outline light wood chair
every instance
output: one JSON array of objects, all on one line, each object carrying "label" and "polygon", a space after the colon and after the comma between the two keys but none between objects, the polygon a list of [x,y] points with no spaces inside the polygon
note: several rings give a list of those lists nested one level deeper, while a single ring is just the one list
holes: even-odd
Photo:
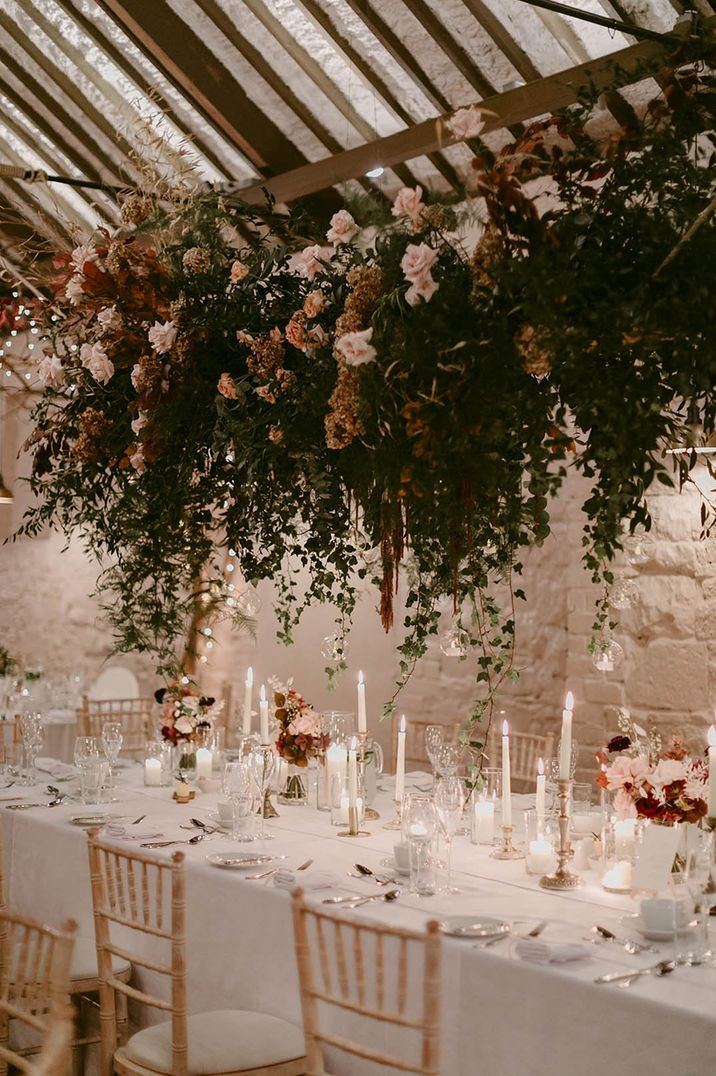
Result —
[{"label": "light wood chair", "polygon": [[[267,1014],[242,1010],[222,1010],[188,1015],[186,948],[186,915],[184,853],[176,852],[169,861],[101,841],[98,830],[88,834],[90,869],[100,983],[101,1076],[155,1076],[159,1073],[174,1076],[194,1076],[198,1073],[222,1076],[298,1076],[307,1070],[301,1029],[286,1021]],[[136,1032],[126,1043],[119,1043],[116,1002],[122,996],[169,1014],[171,1019]],[[112,973],[111,955],[130,960],[136,969],[146,969],[152,982],[169,979],[168,999],[138,986],[129,986]],[[121,947],[114,937],[121,933]]]},{"label": "light wood chair", "polygon": [[[406,770],[420,768],[432,769],[425,748],[425,731],[429,726],[443,723],[435,720],[428,720],[412,719],[407,723],[406,736]],[[458,743],[461,722],[444,723],[443,740],[448,743]],[[400,715],[394,712],[392,722],[392,772],[396,769],[397,734],[400,721]]]},{"label": "light wood chair", "polygon": [[154,698],[94,700],[85,695],[81,706],[77,712],[78,735],[101,737],[103,725],[108,722],[115,722],[121,724],[124,738],[122,748],[123,754],[143,759],[146,740],[151,739],[153,731],[152,724],[157,708]]},{"label": "light wood chair", "polygon": [[[510,730],[510,760],[512,787],[516,791],[534,791],[535,785],[538,759],[542,758],[546,766],[554,751],[554,735],[550,733],[543,735]],[[488,765],[495,767],[501,767],[501,728],[493,724],[488,739],[487,751]]]},{"label": "light wood chair", "polygon": [[[301,889],[293,893],[294,932],[302,1001],[307,1058],[306,1076],[327,1076],[323,1045],[398,1071],[434,1076],[439,1073],[440,1024],[441,937],[438,922],[429,921],[423,934],[371,922],[358,922],[305,904]],[[400,1057],[333,1033],[339,1019],[336,1008],[349,1016],[352,1035],[355,1016],[359,1017],[367,1040],[376,1043],[378,1027],[385,1029],[391,1024],[401,1045]],[[422,990],[415,966],[422,958]]]},{"label": "light wood chair", "polygon": [[[72,1009],[67,999],[71,959],[76,923],[67,921],[59,931],[25,917],[2,911],[0,915],[0,1076],[6,1076],[9,1068],[33,1076],[66,1076],[69,1066],[72,1031]],[[10,1046],[11,1032],[13,1038],[28,1034],[41,1042],[33,1048],[32,1058]]]}]

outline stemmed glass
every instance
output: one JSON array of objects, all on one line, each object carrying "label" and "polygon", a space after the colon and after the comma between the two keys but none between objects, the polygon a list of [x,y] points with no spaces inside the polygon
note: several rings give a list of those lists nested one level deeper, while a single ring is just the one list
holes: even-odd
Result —
[{"label": "stemmed glass", "polygon": [[455,776],[462,760],[463,752],[462,744],[444,743],[439,745],[435,752],[435,776],[437,781],[447,777],[451,777]]},{"label": "stemmed glass", "polygon": [[224,794],[231,802],[233,806],[232,823],[232,839],[241,842],[253,841],[254,836],[243,828],[252,817],[254,801],[255,780],[252,773],[253,767],[246,761],[240,762],[227,762],[224,768],[222,784]]},{"label": "stemmed glass", "polygon": [[251,767],[259,798],[260,840],[270,839],[270,835],[265,834],[265,816],[264,805],[266,792],[270,786],[271,780],[276,764],[276,755],[272,745],[257,745],[249,757]]},{"label": "stemmed glass", "polygon": [[439,725],[428,725],[425,730],[424,737],[425,748],[427,756],[431,764],[434,775],[436,770],[436,754],[438,749],[443,743],[443,726]]},{"label": "stemmed glass", "polygon": [[403,833],[408,842],[410,859],[410,891],[419,896],[429,896],[434,894],[436,889],[434,846],[438,821],[433,797],[411,794],[405,797],[402,818]]},{"label": "stemmed glass", "polygon": [[104,723],[102,727],[102,744],[109,768],[109,775],[108,786],[111,790],[114,786],[113,768],[116,764],[120,753],[123,742],[123,733],[121,723]]},{"label": "stemmed glass", "polygon": [[444,891],[448,893],[457,893],[461,891],[451,886],[451,865],[452,845],[454,837],[462,818],[462,813],[465,797],[463,783],[457,776],[451,775],[443,778],[437,786],[434,793],[434,802],[441,828],[447,844],[447,883]]},{"label": "stemmed glass", "polygon": [[[679,962],[696,965],[703,963],[713,955],[710,949],[708,930],[710,907],[714,900],[713,894],[709,892],[712,880],[714,835],[710,832],[697,832],[695,843],[687,849],[684,872],[687,889],[693,901],[697,927],[695,935],[691,941],[687,938],[676,948],[686,948],[685,952],[677,953]],[[675,945],[677,942],[677,934],[675,930]],[[689,842],[694,838],[690,835]]]},{"label": "stemmed glass", "polygon": [[28,785],[34,782],[33,772],[36,758],[42,744],[44,736],[44,730],[41,713],[29,711],[20,715],[20,728],[24,751],[25,773],[21,783]]},{"label": "stemmed glass", "polygon": [[91,736],[77,736],[75,739],[74,752],[74,763],[77,768],[81,770],[94,764],[99,758],[100,753],[98,738]]}]

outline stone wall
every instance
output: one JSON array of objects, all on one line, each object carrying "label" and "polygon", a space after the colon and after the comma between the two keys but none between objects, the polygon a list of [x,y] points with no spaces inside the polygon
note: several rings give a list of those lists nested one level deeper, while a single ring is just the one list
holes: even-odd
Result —
[{"label": "stone wall", "polygon": [[[569,687],[575,694],[575,734],[581,745],[580,775],[591,773],[593,752],[615,728],[615,707],[626,705],[642,723],[686,734],[696,747],[703,742],[716,694],[716,540],[699,541],[699,502],[695,487],[679,495],[665,490],[649,500],[655,522],[645,565],[627,569],[637,580],[638,600],[632,609],[620,612],[615,638],[625,651],[624,663],[612,673],[597,672],[588,653],[596,590],[580,565],[583,481],[573,475],[553,507],[553,533],[542,548],[526,551],[523,584],[528,601],[518,603],[517,622],[519,682],[505,691],[499,705],[515,729],[557,730],[564,694]],[[50,676],[77,669],[90,682],[108,661],[129,666],[147,693],[158,684],[150,658],[138,654],[111,658],[112,640],[92,595],[96,572],[76,540],[63,553],[64,539],[54,534],[7,544],[0,549],[0,641],[27,659],[40,660]],[[320,651],[323,638],[334,630],[331,610],[309,609],[289,650],[277,642],[270,584],[264,584],[256,637],[220,631],[206,673],[206,687],[217,692],[232,684],[234,701],[241,701],[246,667],[252,664],[257,685],[272,675],[296,678],[296,684],[317,708],[354,709],[358,669],[365,670],[371,724],[386,748],[390,747],[390,729],[378,720],[383,704],[392,692],[398,669],[395,650],[400,630],[384,635],[377,618],[375,593],[365,588],[349,641],[348,668],[332,692],[328,690]],[[397,704],[409,716],[446,721],[463,720],[470,711],[474,694],[475,663],[444,656],[436,639]],[[26,499],[13,464],[5,466],[17,497],[13,507],[0,506],[0,534],[6,537],[21,520]],[[6,435],[16,446],[25,437],[21,422],[6,422]],[[708,489],[705,467],[696,477]],[[6,446],[5,462],[15,456]],[[446,611],[443,627],[451,624]]]}]

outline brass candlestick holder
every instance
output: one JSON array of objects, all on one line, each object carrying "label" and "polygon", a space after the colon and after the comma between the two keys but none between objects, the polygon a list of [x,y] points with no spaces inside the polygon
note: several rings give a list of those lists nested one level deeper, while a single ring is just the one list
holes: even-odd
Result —
[{"label": "brass candlestick holder", "polygon": [[[367,795],[366,770],[366,752],[368,736],[367,732],[357,734],[359,748],[358,755],[358,761],[360,781],[364,797]],[[380,816],[378,812],[366,803],[364,807],[364,819],[369,820],[377,820]]]},{"label": "brass candlestick holder", "polygon": [[540,886],[549,889],[574,889],[584,885],[581,877],[568,869],[567,865],[572,855],[569,832],[572,780],[559,779],[557,783],[559,804],[559,828],[560,840],[557,852],[558,866],[554,872],[543,876],[540,880]]},{"label": "brass candlestick holder", "polygon": [[499,860],[519,860],[525,858],[525,852],[513,845],[512,838],[513,827],[510,825],[502,825],[502,839],[500,844],[494,851],[490,853],[491,858]]},{"label": "brass candlestick holder", "polygon": [[348,806],[348,830],[339,831],[338,837],[367,837],[371,835],[369,831],[359,830],[358,815],[358,811],[356,806]]},{"label": "brass candlestick holder", "polygon": [[394,802],[396,812],[393,819],[383,825],[383,829],[395,831],[402,829],[402,800],[395,799]]},{"label": "brass candlestick holder", "polygon": [[271,801],[271,792],[270,788],[266,788],[263,799],[263,819],[279,817],[279,813],[276,809]]}]

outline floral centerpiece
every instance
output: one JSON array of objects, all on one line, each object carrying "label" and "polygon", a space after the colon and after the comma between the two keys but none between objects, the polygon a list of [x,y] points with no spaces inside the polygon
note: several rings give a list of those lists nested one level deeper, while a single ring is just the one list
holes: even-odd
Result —
[{"label": "floral centerpiece", "polygon": [[638,817],[669,825],[681,822],[697,823],[707,812],[708,764],[705,759],[690,756],[685,741],[678,735],[672,735],[664,746],[656,729],[649,733],[633,722],[627,712],[623,710],[619,720],[621,732],[610,740],[605,750],[598,753],[597,758],[602,768],[597,780],[600,786],[614,793],[614,807],[619,818]]},{"label": "floral centerpiece", "polygon": [[195,755],[194,748],[203,735],[210,731],[215,720],[223,709],[223,702],[217,703],[213,697],[193,694],[189,685],[175,684],[155,691],[155,700],[162,705],[162,723],[161,732],[163,739],[179,749],[178,769],[180,773],[195,768]]},{"label": "floral centerpiece", "polygon": [[292,686],[292,678],[285,685],[274,678],[269,681],[274,691],[274,715],[278,725],[276,747],[279,755],[289,763],[289,771],[280,798],[283,802],[305,802],[306,790],[302,775],[292,768],[307,769],[310,760],[318,757],[328,747],[329,736],[322,731],[319,715],[305,699]]}]

